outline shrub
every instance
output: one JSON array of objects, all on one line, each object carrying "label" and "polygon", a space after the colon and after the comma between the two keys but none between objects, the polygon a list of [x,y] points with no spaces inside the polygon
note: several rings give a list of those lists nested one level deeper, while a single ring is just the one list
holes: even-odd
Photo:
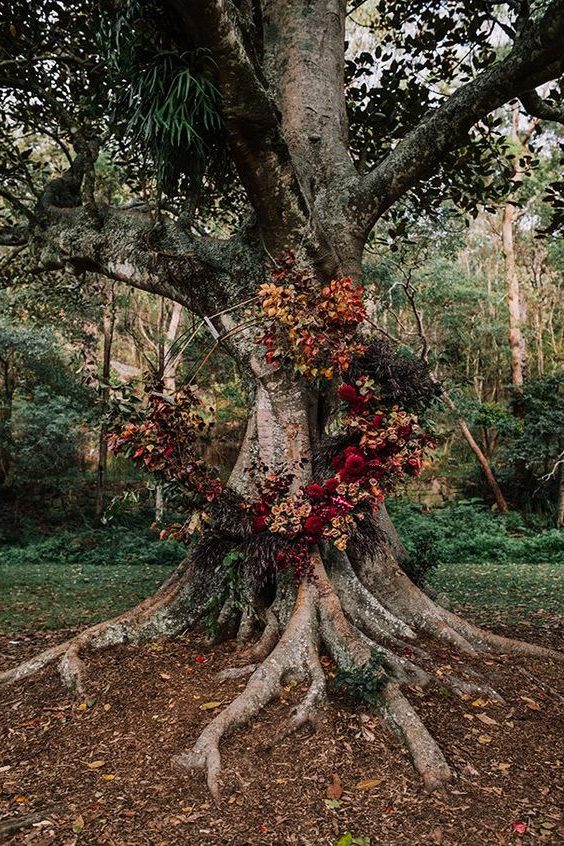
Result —
[{"label": "shrub", "polygon": [[530,526],[524,522],[522,516],[516,513],[501,515],[488,510],[480,500],[466,500],[449,504],[426,513],[421,506],[407,501],[397,500],[390,503],[390,512],[409,557],[404,569],[416,582],[421,583],[432,568],[440,564],[457,563],[521,563],[525,564],[547,563],[564,563],[564,532],[556,529],[540,530],[538,525]]},{"label": "shrub", "polygon": [[94,529],[78,532],[63,532],[51,537],[37,538],[22,546],[0,546],[0,566],[4,564],[17,564],[22,566],[53,562],[70,566],[77,565],[113,565],[117,567],[130,564],[167,566],[172,567],[182,559],[186,553],[185,548],[175,542],[158,540],[152,532],[127,529],[122,527],[114,527],[105,529]]}]

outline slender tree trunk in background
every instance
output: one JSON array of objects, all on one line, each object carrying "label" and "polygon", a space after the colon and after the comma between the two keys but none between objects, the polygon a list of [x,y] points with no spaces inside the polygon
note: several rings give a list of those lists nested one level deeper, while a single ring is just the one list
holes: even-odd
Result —
[{"label": "slender tree trunk in background", "polygon": [[558,495],[557,508],[556,527],[560,529],[564,529],[564,458],[563,458],[559,468],[558,479],[559,477]]},{"label": "slender tree trunk in background", "polygon": [[501,490],[489,463],[488,459],[474,438],[466,422],[458,411],[454,402],[447,393],[443,390],[442,397],[446,405],[457,415],[459,427],[463,436],[477,460],[482,470],[494,497],[497,506],[500,512],[505,513],[509,511],[509,506]]},{"label": "slender tree trunk in background", "polygon": [[[109,390],[108,386],[111,369],[111,354],[116,314],[115,301],[115,283],[108,283],[106,287],[106,301],[104,305],[103,324],[103,350],[101,380],[102,384],[100,395],[103,408],[109,400]],[[99,432],[95,512],[95,516],[98,521],[102,519],[104,508],[104,495],[107,467],[107,451],[108,453],[106,434],[102,425]]]},{"label": "slender tree trunk in background", "polygon": [[[176,374],[181,357],[181,352],[177,351],[173,353],[172,348],[181,326],[181,320],[183,312],[183,306],[178,303],[173,303],[172,311],[166,333],[164,333],[165,299],[161,297],[159,307],[158,369],[163,382],[163,390],[165,394],[174,395],[176,388]],[[163,492],[163,487],[161,483],[157,483],[155,489],[155,520],[158,524],[163,521],[164,517],[165,502]]]},{"label": "slender tree trunk in background", "polygon": [[522,328],[522,310],[520,284],[515,260],[514,243],[514,232],[515,206],[509,201],[505,206],[503,213],[502,226],[502,233],[509,313],[509,341],[511,357],[511,377],[513,386],[521,390],[523,385],[526,359],[526,352]]},{"label": "slender tree trunk in background", "polygon": [[2,376],[2,382],[0,400],[0,488],[7,484],[9,477],[12,459],[10,447],[11,437],[11,425],[14,389],[14,376],[12,369],[11,357],[8,353],[5,359],[0,360],[0,365]]},{"label": "slender tree trunk in background", "polygon": [[[522,389],[525,374],[527,353],[523,330],[525,305],[523,301],[515,255],[514,234],[514,227],[517,217],[517,208],[510,196],[504,207],[502,219],[502,239],[505,268],[509,315],[509,342],[511,357],[511,374],[513,386],[519,390]],[[532,123],[521,138],[519,132],[519,104],[515,103],[512,108],[512,124],[511,139],[517,150],[519,146],[526,146],[534,127]],[[514,159],[513,174],[513,184],[516,189],[523,180],[523,171],[518,157]]]}]

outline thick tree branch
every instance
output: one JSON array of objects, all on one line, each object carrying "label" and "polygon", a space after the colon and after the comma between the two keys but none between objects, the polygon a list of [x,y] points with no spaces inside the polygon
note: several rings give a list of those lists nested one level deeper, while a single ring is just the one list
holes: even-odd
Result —
[{"label": "thick tree branch", "polygon": [[542,17],[522,28],[511,50],[506,57],[479,75],[471,82],[461,87],[433,112],[423,119],[364,180],[352,205],[363,232],[367,233],[382,214],[415,184],[430,174],[440,163],[445,154],[466,142],[470,128],[488,113],[514,98],[560,76],[564,69],[564,0],[553,0],[547,6]]},{"label": "thick tree branch", "polygon": [[188,227],[167,217],[156,222],[150,214],[116,208],[99,209],[96,219],[85,207],[63,208],[51,207],[43,211],[43,226],[0,228],[0,244],[14,246],[28,243],[40,267],[65,268],[76,273],[93,272],[181,303],[197,313],[204,314],[238,297],[241,291],[254,290],[262,278],[262,251],[254,242],[251,233],[245,232],[225,240],[192,235]]},{"label": "thick tree branch", "polygon": [[521,95],[519,98],[522,104],[531,117],[535,117],[544,120],[558,122],[564,124],[564,104],[557,105],[544,100],[536,91],[532,90]]},{"label": "thick tree branch", "polygon": [[296,175],[281,129],[279,115],[249,49],[242,27],[242,16],[231,0],[167,0],[168,5],[177,13],[191,42],[210,50],[215,61],[217,78],[222,97],[222,109],[232,154],[241,180],[260,222],[268,248],[280,249],[290,234],[300,232],[310,217],[309,207]]},{"label": "thick tree branch", "polygon": [[2,197],[16,210],[22,214],[32,222],[37,222],[37,218],[31,209],[30,209],[18,198],[10,191],[3,187],[0,190],[0,197]]}]

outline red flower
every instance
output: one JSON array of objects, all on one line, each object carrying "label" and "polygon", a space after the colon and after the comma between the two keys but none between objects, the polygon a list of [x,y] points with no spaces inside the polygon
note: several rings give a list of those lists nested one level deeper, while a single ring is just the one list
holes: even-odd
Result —
[{"label": "red flower", "polygon": [[342,468],[345,462],[345,457],[344,453],[339,453],[335,455],[331,462],[331,465],[334,470],[338,470]]},{"label": "red flower", "polygon": [[356,389],[352,386],[347,384],[342,384],[338,390],[338,394],[341,399],[348,403],[353,403],[359,399]]},{"label": "red flower", "polygon": [[346,447],[344,451],[344,455],[347,457],[353,455],[361,455],[361,453],[357,446],[352,445],[347,447]]},{"label": "red flower", "polygon": [[324,522],[320,516],[314,515],[310,515],[304,522],[304,528],[309,535],[315,536],[319,535],[322,531],[324,527]]},{"label": "red flower", "polygon": [[339,480],[334,477],[326,481],[324,486],[326,491],[330,494],[335,493],[339,483]]},{"label": "red flower", "polygon": [[366,462],[364,458],[360,453],[355,455],[351,455],[346,459],[345,466],[345,470],[348,476],[356,477],[362,475],[366,468]]},{"label": "red flower", "polygon": [[372,419],[372,426],[377,429],[380,428],[384,420],[384,415],[382,414],[375,414]]},{"label": "red flower", "polygon": [[258,515],[253,518],[252,524],[252,530],[255,534],[265,530],[267,527],[267,520],[266,516],[262,515]]},{"label": "red flower", "polygon": [[206,656],[202,655],[197,655],[194,657],[194,661],[197,663],[205,663],[207,660]]},{"label": "red flower", "polygon": [[313,483],[305,488],[305,492],[309,499],[313,501],[319,501],[325,497],[325,493],[324,488],[320,485],[316,483]]}]

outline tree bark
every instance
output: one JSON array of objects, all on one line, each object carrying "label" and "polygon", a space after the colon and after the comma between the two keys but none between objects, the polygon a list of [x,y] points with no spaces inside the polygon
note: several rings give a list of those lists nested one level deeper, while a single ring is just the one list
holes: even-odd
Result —
[{"label": "tree bark", "polygon": [[[109,399],[109,383],[111,372],[111,355],[116,315],[115,290],[115,283],[108,283],[104,286],[103,327],[103,342],[100,397],[104,409]],[[107,462],[108,450],[106,433],[102,424],[99,432],[95,511],[95,516],[98,521],[102,519],[104,511],[104,496],[107,468]]]}]

